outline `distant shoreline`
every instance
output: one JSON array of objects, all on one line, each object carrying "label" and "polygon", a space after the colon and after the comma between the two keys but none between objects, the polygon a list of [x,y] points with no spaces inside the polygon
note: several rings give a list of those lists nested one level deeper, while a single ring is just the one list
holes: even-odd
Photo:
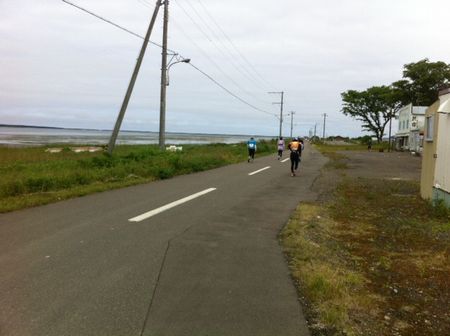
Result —
[{"label": "distant shoreline", "polygon": [[[63,130],[84,131],[107,132],[112,132],[112,130],[106,129],[100,129],[78,128],[57,127],[49,126],[25,125],[1,124],[0,123],[0,127],[13,128],[31,128],[42,129]],[[265,135],[243,134],[231,134],[221,133],[223,134],[215,133],[211,133],[177,132],[166,132],[166,134],[181,134],[185,135],[216,136],[230,136],[249,137],[254,136],[252,137],[274,138],[278,137],[275,135]],[[122,132],[145,133],[156,134],[159,132],[153,131],[126,130],[125,129],[120,131]]]},{"label": "distant shoreline", "polygon": [[[108,143],[112,132],[108,130],[40,126],[2,124],[0,127],[0,145],[10,147],[23,147],[38,146],[61,145],[104,145]],[[175,145],[188,144],[232,143],[246,142],[250,136],[246,135],[209,134],[195,133],[184,133],[166,132],[166,143]],[[138,145],[157,144],[159,136],[158,132],[124,130],[118,135],[117,144],[126,145]],[[272,140],[275,137],[255,136],[258,139]]]}]

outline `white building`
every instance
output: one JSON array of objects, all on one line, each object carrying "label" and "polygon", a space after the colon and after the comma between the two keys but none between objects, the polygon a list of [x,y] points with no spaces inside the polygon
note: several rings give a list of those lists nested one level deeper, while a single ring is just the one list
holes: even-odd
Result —
[{"label": "white building", "polygon": [[422,152],[423,144],[423,139],[426,107],[420,106],[414,106],[410,103],[398,111],[398,131],[395,136],[395,148],[398,150],[402,150],[420,153]]}]

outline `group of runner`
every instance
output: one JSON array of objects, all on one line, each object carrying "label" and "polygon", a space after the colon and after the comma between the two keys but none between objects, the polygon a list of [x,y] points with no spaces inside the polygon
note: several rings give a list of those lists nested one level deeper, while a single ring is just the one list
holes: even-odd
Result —
[{"label": "group of runner", "polygon": [[[298,168],[301,158],[302,152],[304,148],[304,141],[299,138],[293,138],[288,145],[288,149],[290,152],[291,172],[291,176],[296,176],[296,172]],[[257,147],[256,140],[252,137],[247,143],[248,153],[248,162],[254,161],[254,157]],[[285,142],[283,138],[284,137],[280,137],[277,143],[278,157],[278,161],[282,158],[283,153],[285,149]]]}]

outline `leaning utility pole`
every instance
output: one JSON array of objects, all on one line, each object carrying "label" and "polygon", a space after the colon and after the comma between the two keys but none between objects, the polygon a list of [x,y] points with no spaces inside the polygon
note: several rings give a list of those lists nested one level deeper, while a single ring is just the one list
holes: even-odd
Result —
[{"label": "leaning utility pole", "polygon": [[163,35],[162,51],[161,74],[161,78],[160,101],[160,110],[159,145],[160,149],[163,150],[165,146],[165,122],[166,102],[167,80],[167,55],[168,33],[168,17],[169,13],[168,12],[169,0],[164,0],[164,12]]},{"label": "leaning utility pole", "polygon": [[110,139],[108,146],[108,153],[111,155],[114,149],[118,134],[132,93],[146,50],[159,10],[162,0],[157,0],[155,9],[147,32],[138,58],[124,99],[112,133]]},{"label": "leaning utility pole", "polygon": [[325,112],[323,115],[324,119],[323,124],[323,135],[322,139],[325,140],[325,136],[326,122],[327,115]]},{"label": "leaning utility pole", "polygon": [[290,133],[290,137],[292,140],[293,130],[293,117],[295,113],[295,111],[291,111],[290,113],[291,117],[291,124]]},{"label": "leaning utility pole", "polygon": [[283,137],[282,136],[282,132],[283,114],[284,96],[284,91],[280,91],[282,92],[267,92],[270,94],[280,94],[281,96],[281,100],[282,101],[273,103],[274,104],[280,105],[280,114],[279,121],[280,119],[279,132],[279,138]]}]

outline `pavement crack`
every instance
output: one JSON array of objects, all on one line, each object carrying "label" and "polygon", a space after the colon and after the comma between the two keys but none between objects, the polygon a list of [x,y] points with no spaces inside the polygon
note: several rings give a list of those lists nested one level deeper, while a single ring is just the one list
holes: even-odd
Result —
[{"label": "pavement crack", "polygon": [[167,244],[161,264],[153,291],[151,297],[144,322],[140,333],[140,336],[144,336],[143,335],[147,326],[148,321],[151,315],[151,312],[153,305],[154,300],[156,296],[157,290],[159,286],[162,273],[163,272],[167,257],[172,241],[183,235],[195,226],[197,224],[193,224],[181,232],[177,234],[173,237],[169,239]]},{"label": "pavement crack", "polygon": [[153,305],[153,303],[160,280],[161,276],[165,263],[166,259],[170,246],[171,240],[169,240],[167,244],[161,264],[157,279],[152,294],[144,322],[140,335],[141,336],[143,335],[147,325],[150,315],[151,310]]}]

